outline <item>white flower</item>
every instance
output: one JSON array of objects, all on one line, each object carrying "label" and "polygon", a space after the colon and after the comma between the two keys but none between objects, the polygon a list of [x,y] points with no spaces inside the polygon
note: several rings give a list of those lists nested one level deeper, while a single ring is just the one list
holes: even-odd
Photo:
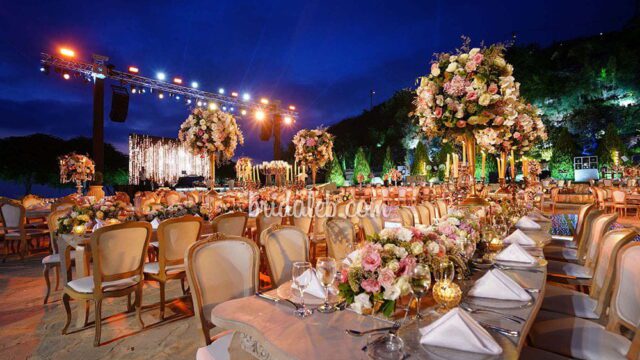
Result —
[{"label": "white flower", "polygon": [[411,244],[411,251],[413,255],[417,255],[421,254],[424,250],[423,244],[420,242],[415,242]]},{"label": "white flower", "polygon": [[394,250],[394,255],[397,257],[401,259],[406,257],[408,254],[407,250],[402,247],[396,246]]},{"label": "white flower", "polygon": [[410,285],[408,276],[400,276],[396,281],[395,285],[399,288],[401,295],[405,295],[409,293],[411,290],[411,285]]},{"label": "white flower", "polygon": [[440,248],[439,244],[433,241],[427,245],[427,249],[430,255],[435,255],[439,253],[440,252]]},{"label": "white flower", "polygon": [[413,236],[413,234],[410,229],[404,228],[398,228],[396,233],[397,239],[403,242],[406,242],[411,240]]},{"label": "white flower", "polygon": [[386,267],[390,270],[395,273],[396,272],[399,270],[399,262],[396,260],[392,260],[388,262]]},{"label": "white flower", "polygon": [[396,234],[395,235],[395,230],[392,228],[384,228],[379,234],[380,238],[383,240],[387,240],[395,238]]},{"label": "white flower", "polygon": [[394,300],[398,299],[401,294],[401,290],[399,286],[396,284],[399,282],[395,282],[397,283],[387,288],[385,288],[385,290],[383,294],[383,298],[386,300]]},{"label": "white flower", "polygon": [[364,309],[368,309],[372,308],[372,305],[370,301],[370,295],[364,292],[360,294],[356,296],[355,295],[354,301],[350,306],[353,310],[360,314],[362,314]]},{"label": "white flower", "polygon": [[446,72],[453,72],[458,68],[458,64],[455,62],[451,62],[448,66],[446,70]]}]

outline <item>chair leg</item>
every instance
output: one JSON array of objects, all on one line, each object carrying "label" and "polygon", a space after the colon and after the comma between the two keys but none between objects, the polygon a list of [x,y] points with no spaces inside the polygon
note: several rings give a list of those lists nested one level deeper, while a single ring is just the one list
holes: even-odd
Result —
[{"label": "chair leg", "polygon": [[49,266],[45,264],[44,267],[43,271],[43,275],[45,280],[46,286],[46,293],[44,299],[44,304],[47,304],[48,299],[50,294],[51,286],[49,276]]},{"label": "chair leg", "polygon": [[95,328],[94,347],[96,347],[100,345],[101,332],[101,315],[102,299],[98,299],[100,300],[95,300]]},{"label": "chair leg", "polygon": [[142,329],[145,325],[144,323],[141,316],[141,311],[142,305],[141,307],[142,301],[142,284],[141,284],[136,291],[135,297],[135,301],[136,315]]},{"label": "chair leg", "polygon": [[85,327],[88,325],[89,321],[90,305],[88,301],[84,301],[85,305],[84,323],[83,327],[84,326]]},{"label": "chair leg", "polygon": [[65,335],[67,334],[67,330],[70,324],[71,320],[71,310],[69,302],[70,298],[70,296],[66,293],[64,293],[62,299],[65,308],[66,314],[66,322],[62,330],[62,334]]},{"label": "chair leg", "polygon": [[127,313],[131,312],[133,309],[133,307],[131,301],[131,294],[130,292],[127,296]]},{"label": "chair leg", "polygon": [[160,320],[164,320],[165,306],[165,283],[162,281],[159,282],[160,298]]},{"label": "chair leg", "polygon": [[55,280],[55,289],[56,291],[59,290],[60,271],[60,266],[55,266],[53,267],[56,282]]},{"label": "chair leg", "polygon": [[187,295],[187,290],[188,290],[185,286],[185,281],[184,277],[181,277],[180,280],[181,288],[183,295]]}]

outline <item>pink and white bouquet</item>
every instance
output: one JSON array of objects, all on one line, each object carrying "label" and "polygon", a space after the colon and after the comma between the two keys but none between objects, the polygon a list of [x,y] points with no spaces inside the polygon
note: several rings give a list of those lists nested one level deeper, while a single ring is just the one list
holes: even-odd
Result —
[{"label": "pink and white bouquet", "polygon": [[62,156],[59,158],[60,166],[60,179],[61,183],[75,182],[76,183],[92,180],[95,174],[95,163],[87,156],[74,153],[70,153]]},{"label": "pink and white bouquet", "polygon": [[294,136],[293,141],[295,148],[295,155],[296,161],[302,165],[317,169],[324,167],[327,162],[333,159],[333,136],[324,129],[322,128],[308,130],[306,129],[301,130]]},{"label": "pink and white bouquet", "polygon": [[505,61],[504,46],[499,44],[486,47],[469,49],[468,41],[453,54],[446,53],[437,55],[437,59],[431,65],[430,74],[421,78],[414,102],[416,106],[415,114],[422,132],[428,137],[440,136],[454,141],[468,134],[477,135],[479,131],[489,128],[494,130],[492,134],[483,134],[483,136],[495,136],[495,132],[505,127],[512,127],[518,115],[515,108],[519,95],[519,85],[513,77],[513,67]]},{"label": "pink and white bouquet", "polygon": [[193,154],[203,156],[211,154],[216,154],[216,160],[220,162],[229,160],[233,157],[237,144],[244,144],[244,137],[234,117],[230,114],[217,109],[213,110],[199,108],[195,108],[189,116],[181,125],[178,136],[181,141],[185,142]]},{"label": "pink and white bouquet", "polygon": [[513,150],[520,154],[523,154],[530,150],[538,142],[547,140],[547,135],[546,128],[539,115],[537,108],[528,103],[518,102],[516,106],[517,111],[517,115],[511,126],[505,126],[497,128],[487,128],[479,130],[475,134],[478,145],[490,153],[494,153],[509,152]]}]

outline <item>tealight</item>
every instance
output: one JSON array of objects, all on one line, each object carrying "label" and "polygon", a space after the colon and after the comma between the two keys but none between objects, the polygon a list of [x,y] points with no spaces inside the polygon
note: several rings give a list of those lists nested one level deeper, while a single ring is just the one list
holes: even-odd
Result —
[{"label": "tealight", "polygon": [[460,287],[455,283],[447,280],[437,281],[433,288],[433,296],[435,301],[441,306],[441,310],[445,312],[452,308],[456,307],[460,302],[462,297],[462,293]]},{"label": "tealight", "polygon": [[82,225],[77,225],[73,227],[73,233],[79,235],[83,235],[86,231],[86,227],[83,223]]},{"label": "tealight", "polygon": [[491,239],[489,243],[489,250],[493,252],[495,252],[500,251],[503,247],[503,243],[502,239],[498,238],[499,237],[495,237]]}]

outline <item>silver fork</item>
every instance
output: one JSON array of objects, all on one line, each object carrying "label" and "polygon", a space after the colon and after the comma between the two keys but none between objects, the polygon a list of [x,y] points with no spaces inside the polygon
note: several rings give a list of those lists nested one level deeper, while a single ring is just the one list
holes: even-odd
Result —
[{"label": "silver fork", "polygon": [[467,305],[468,304],[461,303],[459,306],[466,311],[470,313],[474,313],[481,312],[494,314],[499,315],[504,318],[508,320],[510,320],[516,323],[521,324],[527,320],[523,318],[515,315],[513,315],[500,313],[500,312],[488,309],[483,309],[473,308]]},{"label": "silver fork", "polygon": [[376,328],[364,331],[360,331],[351,329],[346,329],[346,333],[352,336],[360,337],[371,333],[378,332],[391,331],[395,332],[396,331],[400,328],[399,324],[395,323],[393,326],[389,327]]}]

